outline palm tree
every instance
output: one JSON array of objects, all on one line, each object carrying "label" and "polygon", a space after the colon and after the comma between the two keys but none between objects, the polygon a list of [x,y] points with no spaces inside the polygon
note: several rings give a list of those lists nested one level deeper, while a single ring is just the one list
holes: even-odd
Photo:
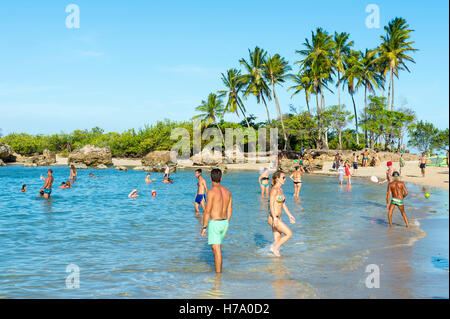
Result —
[{"label": "palm tree", "polygon": [[281,123],[285,142],[284,149],[288,148],[288,143],[282,114],[276,93],[275,85],[277,84],[281,85],[289,75],[288,73],[291,69],[291,68],[286,60],[278,54],[273,55],[275,56],[269,56],[263,66],[264,70],[264,76],[269,83],[271,83],[273,96],[275,103],[279,119]]},{"label": "palm tree", "polygon": [[[363,86],[365,90],[364,101],[364,121],[367,121],[367,91],[374,92],[374,88],[382,87],[382,76],[376,70],[376,50],[370,50],[366,49],[365,53],[360,62],[360,72],[356,86],[356,88]],[[367,129],[364,130],[365,140],[365,144],[367,148],[368,142]]]},{"label": "palm tree", "polygon": [[227,70],[226,76],[223,72],[222,75],[222,80],[227,89],[228,90],[222,90],[218,92],[220,98],[227,96],[227,101],[225,107],[225,112],[235,113],[239,117],[238,109],[241,112],[246,122],[248,127],[250,127],[247,117],[245,113],[246,111],[242,101],[239,95],[243,85],[240,80],[241,75],[241,71],[234,68]]},{"label": "palm tree", "polygon": [[[332,52],[333,56],[333,67],[337,72],[338,101],[339,113],[341,110],[340,85],[340,80],[341,74],[345,73],[345,58],[350,52],[351,48],[354,44],[354,42],[349,40],[349,34],[345,32],[339,33],[335,32],[333,40],[333,48]],[[339,149],[342,149],[342,134],[341,132],[342,128],[339,124],[337,128],[338,132]]]},{"label": "palm tree", "polygon": [[311,76],[309,70],[304,70],[304,71],[296,75],[292,76],[292,80],[294,81],[295,85],[288,88],[288,90],[294,89],[295,90],[291,97],[303,91],[305,92],[305,98],[307,106],[308,112],[310,114],[311,114],[309,105],[310,95],[315,93],[314,84],[311,78]]},{"label": "palm tree", "polygon": [[258,105],[262,100],[264,104],[266,109],[269,125],[271,122],[270,113],[266,102],[265,97],[270,100],[271,98],[271,94],[270,89],[265,81],[263,68],[266,61],[266,52],[258,47],[255,47],[253,52],[249,50],[249,63],[245,59],[241,59],[240,62],[245,68],[248,74],[243,74],[240,78],[240,82],[245,88],[244,94],[244,98],[248,98],[248,95],[252,94],[256,97]]},{"label": "palm tree", "polygon": [[217,119],[222,119],[226,109],[221,99],[214,93],[210,93],[206,101],[202,100],[201,104],[195,110],[201,113],[193,117],[195,119],[201,119],[204,123],[205,127],[208,127],[211,123],[215,125],[219,130],[221,137],[223,145],[224,145],[224,138],[221,130],[217,123]]},{"label": "palm tree", "polygon": [[[401,18],[395,18],[389,22],[387,26],[383,27],[387,34],[381,37],[382,42],[380,46],[380,60],[385,59],[389,64],[390,80],[388,94],[388,106],[391,102],[391,111],[394,107],[394,75],[398,78],[399,70],[405,69],[410,72],[405,62],[410,62],[415,63],[414,59],[406,53],[417,51],[417,49],[413,48],[414,41],[408,41],[410,37],[410,33],[415,30],[411,30],[405,19]],[[389,97],[391,93],[393,97]]]},{"label": "palm tree", "polygon": [[[330,81],[333,73],[332,62],[333,39],[328,33],[321,28],[317,28],[316,33],[312,32],[311,43],[307,38],[302,46],[306,46],[304,50],[297,50],[295,51],[305,58],[295,63],[300,63],[300,69],[303,70],[307,69],[310,70],[313,81],[315,87],[316,99],[318,110],[320,135],[325,148],[328,148],[327,133],[327,129],[324,130],[320,122],[321,115],[325,110],[324,88],[329,89],[326,84],[326,83]],[[319,108],[318,96],[319,92],[321,96],[320,103],[321,106]]]},{"label": "palm tree", "polygon": [[358,123],[358,118],[356,106],[354,99],[354,94],[356,91],[356,83],[360,79],[362,71],[362,66],[360,61],[362,54],[360,51],[355,51],[351,50],[350,54],[345,58],[345,62],[347,67],[340,81],[346,83],[348,91],[351,96],[354,108],[355,127],[356,135],[356,143],[359,144]]}]

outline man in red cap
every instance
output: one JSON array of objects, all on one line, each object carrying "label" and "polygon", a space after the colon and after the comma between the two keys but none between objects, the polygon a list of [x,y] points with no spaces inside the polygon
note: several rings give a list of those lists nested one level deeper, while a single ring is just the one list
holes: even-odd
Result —
[{"label": "man in red cap", "polygon": [[383,184],[387,182],[391,183],[391,178],[394,171],[393,168],[392,162],[390,161],[388,161],[387,164],[388,170],[386,172],[386,179],[384,181],[380,182],[379,183],[379,184]]}]

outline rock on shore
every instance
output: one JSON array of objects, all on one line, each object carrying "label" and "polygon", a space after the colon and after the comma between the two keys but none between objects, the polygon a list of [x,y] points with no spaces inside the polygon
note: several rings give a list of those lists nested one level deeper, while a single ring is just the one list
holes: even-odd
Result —
[{"label": "rock on shore", "polygon": [[142,161],[143,170],[153,172],[164,172],[165,168],[165,164],[168,163],[171,173],[176,172],[176,168],[177,164],[172,161],[172,157],[175,158],[175,155],[173,151],[154,151],[149,153],[144,157],[142,158],[141,163]]},{"label": "rock on shore", "polygon": [[84,165],[88,167],[96,167],[100,165],[104,165],[108,166],[112,165],[112,157],[111,152],[109,147],[104,147],[102,148],[91,145],[87,145],[79,149],[74,150],[68,157],[68,165],[79,164],[83,167],[79,168],[84,168]]},{"label": "rock on shore", "polygon": [[2,162],[14,162],[15,160],[14,155],[13,157],[13,152],[12,148],[8,145],[4,143],[0,143],[0,160],[2,160]]}]

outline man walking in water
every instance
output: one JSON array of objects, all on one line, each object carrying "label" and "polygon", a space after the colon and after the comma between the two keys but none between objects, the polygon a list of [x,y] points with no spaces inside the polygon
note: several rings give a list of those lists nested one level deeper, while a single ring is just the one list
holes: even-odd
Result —
[{"label": "man walking in water", "polygon": [[392,175],[393,181],[389,183],[387,193],[386,200],[388,212],[389,225],[392,227],[392,217],[393,211],[396,205],[398,207],[405,221],[407,229],[409,227],[408,220],[404,208],[404,204],[403,200],[408,194],[407,190],[404,183],[399,180],[399,174],[396,170]]},{"label": "man walking in water", "polygon": [[[228,228],[230,219],[232,214],[232,197],[230,191],[221,185],[222,177],[222,173],[220,169],[213,169],[211,172],[211,178],[213,187],[207,192],[208,201],[206,207],[203,217],[203,227],[201,232],[201,236],[204,237],[207,229],[208,229],[208,244],[211,245],[213,251],[215,262],[215,267],[216,273],[222,273],[222,258],[221,245]],[[211,222],[209,220],[211,216]]]},{"label": "man walking in water", "polygon": [[425,177],[425,171],[427,159],[427,157],[425,153],[422,153],[422,154],[419,160],[420,164],[419,166],[421,170],[422,177]]},{"label": "man walking in water", "polygon": [[199,205],[201,205],[203,212],[205,211],[206,195],[207,190],[208,192],[206,180],[202,177],[202,170],[198,168],[195,172],[196,177],[198,178],[198,182],[197,184],[198,186],[195,201],[195,212],[197,216],[199,212]]},{"label": "man walking in water", "polygon": [[48,169],[47,173],[48,175],[45,179],[45,183],[43,187],[40,190],[41,194],[42,192],[44,196],[44,198],[48,199],[50,197],[52,190],[52,186],[54,179],[52,175],[53,172],[52,169]]}]

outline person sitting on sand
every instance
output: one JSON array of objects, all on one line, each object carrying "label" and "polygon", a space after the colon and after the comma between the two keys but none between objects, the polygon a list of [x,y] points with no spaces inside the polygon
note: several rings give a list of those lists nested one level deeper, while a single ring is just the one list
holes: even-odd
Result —
[{"label": "person sitting on sand", "polygon": [[304,172],[301,166],[297,166],[296,165],[295,170],[290,176],[290,179],[293,181],[294,185],[294,192],[293,196],[295,197],[299,197],[299,193],[301,189],[302,185],[302,175]]},{"label": "person sitting on sand", "polygon": [[27,192],[27,185],[25,184],[23,184],[21,190],[20,188],[20,192]]},{"label": "person sitting on sand", "polygon": [[263,172],[259,177],[259,179],[258,179],[261,191],[261,196],[269,196],[269,182],[270,178],[269,176],[268,169],[267,168],[264,168]]},{"label": "person sitting on sand", "polygon": [[135,189],[133,190],[132,190],[128,196],[130,198],[136,198],[140,195],[138,195],[138,191],[139,190]]},{"label": "person sitting on sand", "polygon": [[[45,177],[45,182],[44,186],[39,190],[43,192],[43,194],[44,198],[49,199],[52,191],[52,186],[54,179],[54,178],[52,175],[53,172],[52,169],[48,169],[47,172],[48,175],[46,179]],[[42,179],[42,174],[41,177]]]},{"label": "person sitting on sand", "polygon": [[388,161],[387,164],[388,170],[386,172],[386,179],[383,181],[378,183],[380,184],[384,184],[388,182],[390,183],[391,182],[391,178],[394,171],[393,168],[392,162],[390,161]]},{"label": "person sitting on sand", "polygon": [[407,216],[405,212],[404,205],[404,199],[408,194],[405,184],[401,182],[399,178],[400,174],[396,171],[392,175],[392,182],[390,182],[388,186],[386,200],[388,212],[388,218],[390,227],[392,227],[392,216],[394,208],[397,206],[401,213],[408,229],[409,227]]},{"label": "person sitting on sand", "polygon": [[272,228],[274,241],[270,249],[270,250],[275,256],[280,257],[279,251],[282,245],[286,243],[292,236],[292,232],[288,226],[281,219],[283,209],[288,216],[291,224],[295,224],[295,218],[289,211],[285,202],[285,197],[283,193],[282,186],[284,185],[286,178],[285,173],[281,171],[277,171],[272,176],[272,188],[270,193],[268,219],[268,223]]}]

